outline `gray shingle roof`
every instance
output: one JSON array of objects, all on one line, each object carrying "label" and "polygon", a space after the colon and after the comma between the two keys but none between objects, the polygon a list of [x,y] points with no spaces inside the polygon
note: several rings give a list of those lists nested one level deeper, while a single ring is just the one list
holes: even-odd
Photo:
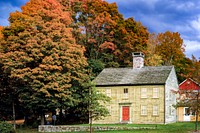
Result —
[{"label": "gray shingle roof", "polygon": [[144,85],[151,84],[165,84],[166,81],[173,67],[174,66],[161,66],[157,67],[152,67],[134,68],[136,69],[130,68],[105,68],[94,80],[94,84],[95,82],[97,86],[101,86],[120,85],[133,85],[146,84]]}]

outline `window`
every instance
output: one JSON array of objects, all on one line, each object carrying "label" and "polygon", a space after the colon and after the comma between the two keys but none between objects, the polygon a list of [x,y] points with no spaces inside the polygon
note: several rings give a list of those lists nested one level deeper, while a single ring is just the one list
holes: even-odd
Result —
[{"label": "window", "polygon": [[128,98],[128,88],[124,88],[124,98]]},{"label": "window", "polygon": [[147,98],[147,88],[141,88],[141,98]]},{"label": "window", "polygon": [[111,106],[109,105],[105,106],[107,107],[109,113],[111,114]]},{"label": "window", "polygon": [[108,88],[106,90],[106,95],[109,97],[111,97],[111,90],[112,89]]},{"label": "window", "polygon": [[184,112],[185,114],[183,115],[188,116],[190,115],[190,109],[187,107],[184,108]]},{"label": "window", "polygon": [[171,106],[169,106],[169,110],[168,114],[171,115],[173,115],[173,107]]},{"label": "window", "polygon": [[143,105],[141,107],[141,115],[147,115],[147,107]]},{"label": "window", "polygon": [[159,98],[159,89],[157,88],[153,88],[153,98]]},{"label": "window", "polygon": [[128,88],[124,88],[124,94],[128,93]]},{"label": "window", "polygon": [[158,115],[158,107],[159,106],[155,105],[153,107],[153,113],[154,117],[156,115]]}]

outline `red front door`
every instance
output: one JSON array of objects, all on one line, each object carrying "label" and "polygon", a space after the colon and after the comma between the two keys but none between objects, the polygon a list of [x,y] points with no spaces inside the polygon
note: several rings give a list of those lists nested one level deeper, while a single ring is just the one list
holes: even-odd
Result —
[{"label": "red front door", "polygon": [[122,121],[129,121],[129,106],[123,106],[122,109]]}]

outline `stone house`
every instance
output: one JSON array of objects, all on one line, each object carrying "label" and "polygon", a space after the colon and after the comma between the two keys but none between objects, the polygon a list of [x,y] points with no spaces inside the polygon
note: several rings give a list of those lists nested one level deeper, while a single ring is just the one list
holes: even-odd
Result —
[{"label": "stone house", "polygon": [[164,124],[169,123],[176,122],[176,110],[173,106],[176,102],[176,94],[172,92],[178,90],[178,83],[174,67],[172,66],[164,66],[150,67],[144,66],[144,54],[139,52],[140,53],[133,53],[133,68],[106,68],[93,80],[96,85],[97,89],[108,96],[112,99],[110,103],[106,105],[110,113],[110,115],[101,120],[92,121],[95,123],[103,124],[112,123],[126,123],[149,124]]},{"label": "stone house", "polygon": [[[178,100],[183,101],[183,100],[187,100],[189,98],[191,97],[187,97],[187,93],[194,93],[195,92],[200,93],[199,91],[200,89],[200,84],[193,80],[194,79],[189,78],[183,81],[183,82],[179,84],[179,92],[180,96]],[[196,116],[194,111],[190,110],[191,109],[187,106],[184,105],[177,108],[177,120],[181,122],[186,121],[194,121],[196,120]],[[200,115],[198,119],[200,120]],[[186,93],[184,92],[188,92]]]}]

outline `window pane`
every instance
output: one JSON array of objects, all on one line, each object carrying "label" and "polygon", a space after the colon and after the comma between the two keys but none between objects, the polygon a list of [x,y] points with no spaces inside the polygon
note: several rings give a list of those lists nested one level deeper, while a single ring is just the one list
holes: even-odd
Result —
[{"label": "window pane", "polygon": [[128,93],[128,88],[124,88],[124,93]]},{"label": "window pane", "polygon": [[111,97],[111,89],[109,88],[106,89],[106,94],[107,96]]},{"label": "window pane", "polygon": [[141,108],[141,115],[147,115],[147,111],[146,108],[147,110],[146,106],[142,105]]},{"label": "window pane", "polygon": [[141,98],[147,98],[147,88],[141,88]]},{"label": "window pane", "polygon": [[153,98],[158,98],[159,96],[159,89],[157,88],[153,88]]},{"label": "window pane", "polygon": [[158,106],[154,105],[153,108],[153,115],[158,115]]}]

